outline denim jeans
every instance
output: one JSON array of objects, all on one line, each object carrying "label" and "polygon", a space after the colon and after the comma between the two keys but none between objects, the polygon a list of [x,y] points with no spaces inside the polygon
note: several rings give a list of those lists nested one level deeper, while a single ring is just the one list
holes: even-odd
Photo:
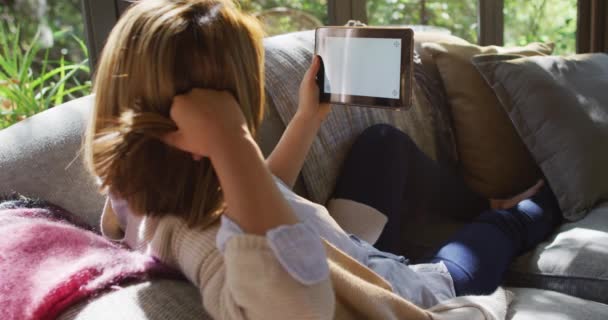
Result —
[{"label": "denim jeans", "polygon": [[491,210],[488,200],[470,190],[460,176],[442,167],[426,156],[406,134],[388,125],[375,125],[364,131],[355,142],[346,159],[336,185],[334,197],[352,200],[374,207],[387,216],[388,222],[375,246],[382,251],[401,252],[402,224],[415,215],[431,213],[469,219],[469,223],[419,263],[434,263],[443,262],[451,275],[457,295],[492,293],[501,283],[505,272],[515,257],[528,250],[546,238],[561,220],[561,212],[551,189],[546,185],[530,199],[524,200],[514,207],[504,210]]}]

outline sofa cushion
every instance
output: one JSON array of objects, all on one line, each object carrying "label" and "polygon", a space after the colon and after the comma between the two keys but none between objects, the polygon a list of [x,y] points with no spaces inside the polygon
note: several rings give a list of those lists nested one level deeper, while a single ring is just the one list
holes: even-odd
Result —
[{"label": "sofa cushion", "polygon": [[[267,98],[265,110],[264,119],[258,130],[255,138],[264,156],[267,157],[274,149],[286,128],[278,114],[274,105],[270,99]],[[304,197],[309,197],[301,175],[300,173],[293,188],[293,189],[297,194]]]},{"label": "sofa cushion", "polygon": [[515,294],[514,299],[509,307],[508,320],[540,320],[544,319],[559,320],[599,320],[608,319],[608,305],[600,303],[589,301],[552,291],[526,288],[506,288]]},{"label": "sofa cushion", "polygon": [[58,320],[139,320],[208,320],[212,319],[203,309],[200,295],[196,287],[185,281],[171,280],[155,280],[123,287],[119,290],[115,289],[90,300],[85,301],[71,308],[60,316]]},{"label": "sofa cushion", "polygon": [[46,111],[0,131],[0,193],[10,193],[14,191],[32,197],[44,199],[58,205],[79,216],[92,226],[97,226],[99,217],[103,207],[104,199],[98,192],[94,179],[85,168],[81,148],[83,133],[92,108],[93,96],[87,96]]},{"label": "sofa cushion", "polygon": [[438,32],[415,32],[414,37],[415,52],[418,52],[424,69],[435,79],[441,84],[441,77],[438,69],[432,54],[429,50],[424,49],[425,43],[451,43],[463,45],[467,45],[469,44],[466,40],[446,33]]},{"label": "sofa cushion", "polygon": [[518,258],[513,265],[507,277],[507,284],[515,286],[522,286],[549,289],[561,292],[578,297],[608,304],[608,251],[608,202],[591,211],[584,219],[562,225],[550,239],[538,245],[536,249]]},{"label": "sofa cushion", "polygon": [[493,89],[527,147],[542,170],[559,201],[564,217],[571,220],[579,219],[599,202],[608,200],[608,171],[606,167],[608,160],[608,54],[583,54],[569,57],[540,57],[516,58],[501,56],[487,56],[474,58],[476,65]]},{"label": "sofa cushion", "polygon": [[490,198],[505,198],[517,194],[533,185],[540,175],[538,169],[491,89],[480,75],[471,62],[472,57],[479,54],[498,53],[505,53],[525,55],[539,55],[550,54],[553,49],[552,45],[536,43],[523,47],[506,48],[493,46],[483,47],[471,44],[447,43],[424,43],[423,48],[431,53],[439,70],[449,101],[462,172],[466,182],[473,190]]},{"label": "sofa cushion", "polygon": [[[441,146],[451,145],[452,141],[441,141],[447,138],[443,129],[450,126],[440,115],[441,111],[429,102],[416,83],[414,90],[414,104],[408,111],[396,111],[383,109],[336,105],[332,106],[332,111],[322,126],[306,160],[302,172],[310,198],[317,203],[325,203],[332,193],[338,171],[351,144],[356,136],[366,128],[377,123],[388,123],[408,133],[426,154],[435,159],[440,158]],[[284,123],[288,123],[297,110],[298,88],[304,73],[309,66],[314,45],[314,30],[272,37],[265,40],[266,54],[266,88],[270,98]]]}]

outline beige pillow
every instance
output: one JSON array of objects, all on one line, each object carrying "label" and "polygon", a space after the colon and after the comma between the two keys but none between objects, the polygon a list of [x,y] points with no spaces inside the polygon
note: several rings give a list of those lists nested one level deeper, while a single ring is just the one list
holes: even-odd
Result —
[{"label": "beige pillow", "polygon": [[454,131],[463,175],[468,185],[477,192],[487,197],[499,198],[511,196],[531,186],[540,176],[540,171],[519,137],[507,115],[501,107],[494,93],[470,61],[474,55],[497,53],[528,56],[552,54],[554,44],[532,43],[524,47],[503,48],[495,46],[481,47],[476,45],[439,42],[423,44],[423,48],[431,53],[436,63],[443,81],[451,108]]}]

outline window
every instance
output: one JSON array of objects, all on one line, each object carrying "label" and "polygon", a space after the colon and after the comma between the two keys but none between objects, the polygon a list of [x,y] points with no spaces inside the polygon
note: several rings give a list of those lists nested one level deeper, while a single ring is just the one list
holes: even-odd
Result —
[{"label": "window", "polygon": [[574,54],[576,49],[577,5],[577,0],[529,0],[525,1],[515,0],[505,0],[504,5],[504,33],[505,45],[523,45],[532,41],[553,42],[556,44],[554,54]]},{"label": "window", "polygon": [[[350,19],[360,20],[371,25],[427,25],[418,29],[431,29],[450,33],[474,43],[504,45],[517,45],[533,41],[551,41],[556,43],[556,54],[574,53],[576,44],[577,3],[585,3],[591,0],[400,0],[239,0],[238,2],[244,10],[259,16],[265,22],[267,34],[272,35],[295,31],[312,29],[320,25],[343,25]],[[119,15],[133,0],[82,0],[86,22],[91,65],[95,65],[97,56],[102,47],[106,37]]]},{"label": "window", "polygon": [[[442,0],[367,0],[366,6],[369,25],[425,25],[438,27],[455,35],[474,43],[480,42],[479,35],[483,28],[485,44],[504,44],[508,46],[523,45],[533,41],[552,42],[556,44],[555,54],[567,54],[574,53],[576,45],[577,5],[577,0]],[[478,20],[486,21],[484,25],[478,26]],[[484,16],[479,17],[478,13]]]},{"label": "window", "polygon": [[88,55],[84,41],[84,25],[80,0],[59,0],[55,1],[9,1],[0,5],[0,52],[4,52],[0,57],[0,129],[11,125],[16,122],[54,106],[89,93],[91,89],[90,72],[87,60]]},{"label": "window", "polygon": [[239,0],[242,9],[255,15],[264,22],[265,29],[268,35],[275,35],[289,32],[314,29],[314,28],[328,24],[328,6],[326,0],[309,0],[305,1],[295,0]]},{"label": "window", "polygon": [[439,27],[434,30],[448,32],[472,42],[476,43],[478,30],[477,15],[478,10],[477,5],[478,0],[452,0],[448,1],[426,0],[367,0],[367,8],[368,24],[373,26],[380,25],[419,25]]}]

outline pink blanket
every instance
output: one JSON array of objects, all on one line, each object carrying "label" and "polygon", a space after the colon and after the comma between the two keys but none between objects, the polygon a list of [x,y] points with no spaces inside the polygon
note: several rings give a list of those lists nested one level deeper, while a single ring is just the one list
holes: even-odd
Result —
[{"label": "pink blanket", "polygon": [[0,209],[0,308],[3,320],[53,319],[75,303],[125,280],[142,279],[152,273],[163,272],[167,270],[152,257],[130,251],[94,233],[75,226],[57,215],[52,209]]}]

